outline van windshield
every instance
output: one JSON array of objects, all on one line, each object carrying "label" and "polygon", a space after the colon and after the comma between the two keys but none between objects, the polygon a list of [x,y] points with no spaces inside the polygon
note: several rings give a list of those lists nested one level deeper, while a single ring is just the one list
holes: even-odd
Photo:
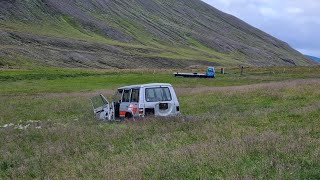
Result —
[{"label": "van windshield", "polygon": [[145,92],[145,97],[147,102],[151,102],[166,101],[171,101],[172,99],[170,91],[168,87],[159,87],[157,88],[147,88]]}]

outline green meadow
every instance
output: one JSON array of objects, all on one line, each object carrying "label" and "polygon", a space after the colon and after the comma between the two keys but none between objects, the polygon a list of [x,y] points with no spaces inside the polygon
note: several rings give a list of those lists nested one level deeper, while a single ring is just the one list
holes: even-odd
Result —
[{"label": "green meadow", "polygon": [[[216,79],[176,78],[171,73],[191,70],[98,70],[53,68],[21,69],[0,69],[0,179],[156,179],[300,179],[320,179],[320,66],[311,67],[268,67],[262,68],[246,67],[242,76],[238,67],[226,68],[226,74],[217,74]],[[170,118],[147,118],[135,121],[129,120],[114,123],[98,121],[94,119],[89,98],[100,93],[110,98],[116,88],[127,85],[155,82],[165,82],[173,85],[178,95],[182,116]]]}]

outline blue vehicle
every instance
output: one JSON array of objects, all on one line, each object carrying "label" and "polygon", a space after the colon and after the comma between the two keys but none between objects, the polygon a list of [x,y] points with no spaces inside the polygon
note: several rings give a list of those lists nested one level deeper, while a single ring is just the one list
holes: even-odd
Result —
[{"label": "blue vehicle", "polygon": [[215,68],[213,67],[208,67],[205,74],[197,73],[178,73],[180,72],[174,73],[175,78],[176,77],[188,77],[203,78],[215,78]]}]

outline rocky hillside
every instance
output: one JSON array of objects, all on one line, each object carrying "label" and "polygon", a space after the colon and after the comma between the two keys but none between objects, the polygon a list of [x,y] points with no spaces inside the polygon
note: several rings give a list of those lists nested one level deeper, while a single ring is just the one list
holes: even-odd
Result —
[{"label": "rocky hillside", "polygon": [[293,49],[287,44],[261,31],[230,15],[224,13],[198,0],[96,0],[92,1],[82,0],[34,0],[30,1],[22,0],[0,0],[0,66],[7,65],[32,66],[43,65],[67,67],[108,68],[159,68],[182,67],[193,65],[256,65],[260,66],[267,65],[308,65],[316,63]]}]

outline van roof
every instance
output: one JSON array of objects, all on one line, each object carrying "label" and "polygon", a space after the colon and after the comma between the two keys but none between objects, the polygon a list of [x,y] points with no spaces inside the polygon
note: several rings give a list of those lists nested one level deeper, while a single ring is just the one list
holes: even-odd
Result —
[{"label": "van roof", "polygon": [[151,87],[159,87],[163,86],[167,87],[171,87],[172,85],[168,83],[151,83],[149,84],[142,84],[134,85],[126,86],[118,88],[119,89],[131,89],[136,88]]}]

